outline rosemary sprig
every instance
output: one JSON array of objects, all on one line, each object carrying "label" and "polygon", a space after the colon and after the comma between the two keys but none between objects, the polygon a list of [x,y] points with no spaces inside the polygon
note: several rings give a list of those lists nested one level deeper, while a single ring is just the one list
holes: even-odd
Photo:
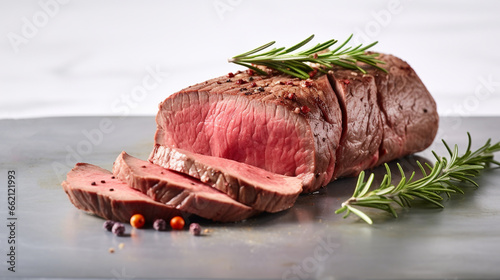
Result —
[{"label": "rosemary sprig", "polygon": [[312,35],[295,45],[289,48],[282,47],[266,50],[276,42],[274,41],[270,42],[245,53],[232,57],[227,61],[247,67],[263,75],[267,75],[267,73],[255,65],[265,66],[302,79],[309,79],[309,73],[315,70],[311,65],[311,63],[319,65],[318,70],[324,72],[335,65],[350,69],[357,69],[363,73],[367,72],[356,63],[361,62],[371,65],[386,72],[386,70],[377,65],[385,63],[377,59],[379,53],[366,53],[367,50],[379,42],[375,42],[365,46],[361,44],[355,47],[344,47],[351,39],[353,35],[351,34],[346,41],[336,48],[332,50],[327,49],[338,42],[335,38],[302,51],[292,53],[310,42],[315,37]]},{"label": "rosemary sprig", "polygon": [[379,209],[391,213],[394,217],[398,217],[393,205],[397,204],[402,207],[411,207],[411,202],[416,199],[421,199],[442,208],[445,207],[439,202],[444,199],[441,194],[464,193],[461,187],[468,184],[479,187],[473,178],[479,175],[481,170],[492,164],[500,166],[500,162],[494,160],[493,153],[500,151],[500,142],[491,145],[491,138],[481,147],[475,151],[471,151],[471,137],[468,132],[468,144],[466,152],[462,156],[458,156],[458,146],[455,145],[453,151],[444,140],[442,140],[449,154],[450,159],[438,156],[433,150],[432,152],[436,159],[436,163],[432,168],[429,164],[424,165],[416,161],[423,175],[422,179],[414,180],[415,171],[407,179],[401,166],[397,165],[402,178],[397,185],[392,183],[390,167],[385,163],[386,173],[378,188],[370,191],[374,178],[373,172],[365,182],[365,172],[360,172],[353,196],[341,204],[343,206],[334,212],[337,214],[345,212],[344,218],[353,213],[361,218],[369,224],[373,223],[372,219],[365,213],[357,207],[365,207]]}]

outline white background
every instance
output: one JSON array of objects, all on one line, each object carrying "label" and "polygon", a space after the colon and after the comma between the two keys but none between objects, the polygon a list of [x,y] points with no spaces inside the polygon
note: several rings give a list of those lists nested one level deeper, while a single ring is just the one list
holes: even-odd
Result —
[{"label": "white background", "polygon": [[354,44],[380,41],[375,50],[396,55],[409,62],[435,97],[440,115],[499,115],[500,93],[500,1],[419,1],[395,0],[373,1],[273,1],[225,0],[189,1],[115,1],[41,0],[37,1],[1,0],[0,8],[0,118],[22,118],[56,116],[106,115],[155,115],[158,103],[174,92],[195,83],[243,68],[227,63],[227,58],[246,51],[269,41],[276,40],[278,46],[288,46],[316,33],[315,44],[333,38],[344,40],[351,32],[355,34]]}]

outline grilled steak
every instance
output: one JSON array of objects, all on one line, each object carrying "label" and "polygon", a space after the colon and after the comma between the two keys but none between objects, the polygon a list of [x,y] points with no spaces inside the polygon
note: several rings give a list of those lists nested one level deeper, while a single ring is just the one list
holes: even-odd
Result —
[{"label": "grilled steak", "polygon": [[138,159],[122,152],[115,161],[113,167],[113,173],[119,179],[127,183],[129,187],[136,189],[147,195],[153,199],[168,206],[209,219],[222,222],[230,222],[243,220],[259,212],[232,199],[223,193],[191,177],[175,172],[171,171],[149,162]]},{"label": "grilled steak", "polygon": [[207,183],[226,194],[230,197],[257,210],[271,212],[278,212],[292,207],[302,190],[301,184],[301,180],[294,177],[289,177],[269,172],[265,170],[246,164],[227,159],[196,154],[180,149],[174,149],[164,146],[156,145],[149,159],[153,163],[163,167],[183,173]]},{"label": "grilled steak", "polygon": [[124,222],[129,222],[131,216],[135,214],[141,214],[145,217],[146,221],[153,221],[158,218],[169,220],[173,217],[182,213],[173,207],[155,201],[146,195],[137,190],[131,188],[126,184],[115,178],[111,172],[91,164],[79,163],[67,174],[67,178],[62,184],[64,190],[67,194],[71,202],[79,209],[89,212],[106,219],[114,220]]},{"label": "grilled steak", "polygon": [[255,166],[279,174],[302,178],[304,192],[311,192],[340,177],[357,175],[361,170],[428,148],[437,133],[438,119],[435,102],[419,78],[407,63],[391,55],[383,55],[379,58],[386,62],[387,73],[369,66],[365,66],[367,73],[336,68],[327,75],[321,74],[309,80],[303,81],[285,75],[253,76],[246,71],[209,80],[182,90],[169,97],[160,104],[156,119],[158,128],[155,137],[156,147],[161,146],[178,148],[199,154],[229,159]]}]

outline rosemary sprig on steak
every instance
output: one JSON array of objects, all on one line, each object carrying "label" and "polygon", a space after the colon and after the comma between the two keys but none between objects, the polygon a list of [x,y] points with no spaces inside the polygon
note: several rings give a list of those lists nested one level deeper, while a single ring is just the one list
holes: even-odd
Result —
[{"label": "rosemary sprig on steak", "polygon": [[[343,206],[334,212],[337,214],[345,212],[344,218],[353,213],[357,215],[369,224],[373,223],[370,217],[357,207],[365,207],[378,209],[389,212],[396,218],[397,214],[393,206],[397,204],[402,207],[411,207],[411,202],[416,199],[421,199],[442,208],[445,207],[439,202],[443,199],[442,194],[463,193],[462,187],[466,185],[479,186],[473,179],[473,178],[479,175],[481,170],[492,164],[500,166],[500,162],[494,160],[493,153],[500,151],[500,141],[492,145],[490,139],[481,147],[475,151],[471,151],[471,137],[468,133],[468,146],[466,152],[461,156],[458,155],[458,148],[457,144],[452,151],[447,143],[443,140],[445,146],[449,153],[450,158],[442,157],[438,156],[434,151],[432,152],[436,158],[436,164],[432,167],[427,164],[424,166],[417,161],[417,163],[423,175],[421,179],[413,180],[415,173],[414,171],[408,179],[398,163],[398,168],[401,175],[401,179],[396,186],[391,181],[391,171],[387,164],[385,164],[387,172],[383,178],[382,182],[376,189],[369,191],[373,183],[374,177],[373,172],[365,182],[365,172],[360,172],[353,196],[341,204]],[[426,168],[431,171],[426,171]]]},{"label": "rosemary sprig on steak", "polygon": [[[290,75],[303,79],[307,79],[318,70],[324,72],[336,65],[349,69],[356,69],[364,73],[366,71],[356,64],[360,62],[371,65],[386,72],[386,70],[377,65],[385,63],[377,59],[379,53],[366,53],[367,50],[379,42],[374,42],[366,46],[360,45],[353,47],[345,47],[354,35],[350,35],[340,46],[332,50],[328,49],[339,41],[332,39],[305,50],[292,53],[305,45],[313,39],[315,35],[311,35],[310,37],[289,48],[282,47],[260,52],[267,49],[275,43],[275,40],[245,53],[232,57],[227,61],[247,67],[263,75],[267,75],[267,72],[255,66],[258,65],[265,66]],[[316,69],[313,65],[317,65]]]}]

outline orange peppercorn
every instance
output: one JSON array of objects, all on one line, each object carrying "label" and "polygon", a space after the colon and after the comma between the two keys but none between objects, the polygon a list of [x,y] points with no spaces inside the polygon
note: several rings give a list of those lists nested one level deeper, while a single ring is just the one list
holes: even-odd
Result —
[{"label": "orange peppercorn", "polygon": [[145,223],[145,219],[143,215],[139,214],[136,214],[131,217],[130,222],[131,226],[133,226],[135,228],[141,228],[143,227]]},{"label": "orange peppercorn", "polygon": [[180,230],[184,228],[185,222],[183,218],[179,216],[176,216],[171,219],[170,224],[172,228],[172,229],[176,230]]}]

